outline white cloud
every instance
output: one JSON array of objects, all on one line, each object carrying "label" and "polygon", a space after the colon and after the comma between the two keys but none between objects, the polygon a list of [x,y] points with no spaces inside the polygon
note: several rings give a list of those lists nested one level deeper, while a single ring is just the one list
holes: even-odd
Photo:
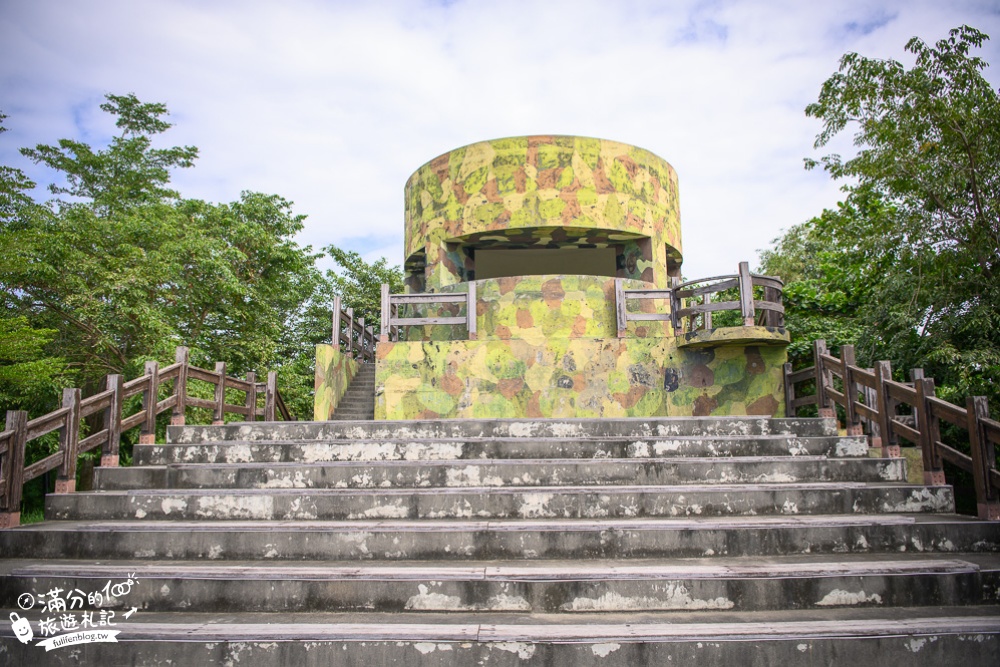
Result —
[{"label": "white cloud", "polygon": [[228,2],[95,0],[88,2],[0,3],[0,109],[10,115],[0,146],[0,162],[23,167],[41,181],[48,176],[16,154],[16,148],[69,136],[100,144],[114,131],[110,120],[96,109],[104,93],[136,92],[143,100],[167,102],[176,125],[164,140],[201,148],[197,167],[175,175],[175,183],[185,195],[226,202],[247,188],[282,194],[310,217],[301,241],[320,247],[333,242],[370,258],[387,251],[391,262],[402,263],[402,187],[414,169],[442,152],[480,139],[534,133],[580,134],[610,138],[642,146],[672,162],[680,176],[686,275],[694,277],[728,272],[785,228],[837,202],[838,188],[822,174],[801,169],[819,125],[802,114],[846,50],[905,60],[902,46],[913,35],[936,41],[950,28],[966,22],[998,37],[983,55],[1000,64],[1000,17],[991,3],[908,1],[804,3],[796,2],[664,2],[573,0],[486,2]]}]

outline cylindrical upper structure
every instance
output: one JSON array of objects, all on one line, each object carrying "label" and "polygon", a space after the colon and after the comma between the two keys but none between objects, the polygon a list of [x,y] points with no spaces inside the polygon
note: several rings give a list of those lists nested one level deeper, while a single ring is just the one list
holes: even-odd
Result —
[{"label": "cylindrical upper structure", "polygon": [[470,280],[518,275],[563,274],[601,275],[642,280],[658,287],[668,287],[668,275],[680,275],[681,239],[676,171],[665,161],[644,149],[608,140],[568,136],[526,136],[478,142],[441,155],[418,169],[405,184],[405,266],[409,291],[434,291],[444,286]]}]

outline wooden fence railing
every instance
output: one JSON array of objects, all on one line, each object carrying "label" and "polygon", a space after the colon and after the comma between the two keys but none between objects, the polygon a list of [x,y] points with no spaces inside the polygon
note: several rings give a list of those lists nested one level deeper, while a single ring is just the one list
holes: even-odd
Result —
[{"label": "wooden fence railing", "polygon": [[[381,324],[380,341],[398,341],[401,328],[408,326],[443,325],[463,325],[467,327],[469,340],[477,340],[476,306],[477,298],[476,283],[472,280],[468,284],[468,292],[451,294],[435,293],[405,294],[390,294],[389,284],[382,284],[381,305]],[[461,304],[465,303],[465,314],[461,316],[435,317],[399,317],[400,306],[450,304]]]},{"label": "wooden fence railing", "polygon": [[[935,397],[934,379],[924,377],[921,369],[911,370],[911,383],[894,382],[890,362],[881,360],[871,369],[856,366],[854,346],[842,346],[840,359],[830,354],[823,339],[814,342],[814,365],[794,372],[790,364],[785,364],[784,370],[787,414],[795,417],[798,408],[807,405],[817,405],[820,416],[835,417],[837,405],[842,409],[848,434],[862,435],[866,424],[873,446],[882,446],[883,456],[900,456],[899,437],[921,448],[925,484],[944,484],[943,459],[970,473],[974,480],[979,517],[1000,520],[1000,472],[997,468],[996,448],[1000,443],[1000,422],[989,418],[987,399],[981,395],[968,397],[964,408]],[[971,455],[962,452],[941,441],[941,421],[962,428],[967,434]],[[815,382],[815,394],[796,397],[796,384],[810,381]],[[910,413],[900,415],[900,408]]]},{"label": "wooden fence railing", "polygon": [[374,363],[377,338],[372,326],[365,326],[364,318],[355,319],[353,308],[342,308],[341,296],[334,296],[332,345],[335,349],[339,349],[349,356],[363,363]]},{"label": "wooden fence railing", "polygon": [[[26,411],[7,411],[5,428],[0,434],[0,528],[19,525],[23,484],[53,470],[57,470],[56,493],[74,492],[78,455],[101,447],[101,466],[118,466],[121,434],[135,427],[140,427],[139,443],[154,443],[157,415],[170,410],[172,425],[184,425],[188,407],[212,410],[212,424],[222,424],[226,413],[243,415],[250,422],[261,416],[266,421],[274,421],[279,414],[286,422],[294,419],[278,390],[276,372],[269,372],[265,382],[258,382],[252,372],[244,379],[227,376],[225,362],[218,362],[212,371],[190,365],[188,348],[178,347],[174,364],[161,368],[157,362],[147,362],[142,376],[126,382],[120,374],[107,375],[104,390],[83,399],[79,388],[64,388],[62,408],[28,421]],[[27,442],[56,431],[60,434],[58,451],[26,466],[25,459]],[[215,386],[212,400],[188,396],[188,379],[200,380]],[[102,429],[80,438],[80,424],[85,417],[101,414]],[[133,415],[122,415],[126,399],[142,394],[141,408]],[[225,403],[227,388],[245,393],[245,402],[240,405]],[[171,383],[170,394],[160,400],[159,389],[165,383]],[[263,406],[258,405],[262,394]]]},{"label": "wooden fence railing", "polygon": [[[740,262],[737,274],[711,277],[673,284],[669,290],[653,289],[624,289],[621,279],[616,280],[616,305],[618,336],[624,337],[628,321],[666,320],[671,322],[675,335],[698,330],[713,329],[713,314],[722,311],[739,311],[743,326],[758,325],[772,327],[783,326],[784,308],[782,302],[782,281],[775,277],[751,274],[748,262]],[[628,299],[670,299],[670,313],[627,312]],[[712,295],[736,288],[738,300],[712,301]],[[754,287],[762,287],[762,299],[755,298]]]}]

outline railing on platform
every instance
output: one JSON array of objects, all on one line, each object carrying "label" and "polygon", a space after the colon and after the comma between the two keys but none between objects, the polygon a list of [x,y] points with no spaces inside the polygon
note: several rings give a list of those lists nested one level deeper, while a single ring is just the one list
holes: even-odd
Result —
[{"label": "railing on platform", "polygon": [[[670,289],[624,289],[622,279],[616,279],[616,306],[618,337],[624,337],[628,321],[670,320],[675,335],[713,328],[713,313],[728,311],[739,312],[742,326],[783,327],[784,308],[782,302],[782,281],[775,277],[751,274],[748,262],[740,262],[737,274],[711,277],[673,284]],[[670,313],[629,312],[627,306],[628,299],[670,299]],[[712,301],[712,296],[721,292],[735,289],[736,300]],[[762,299],[755,298],[754,287],[762,287]]]},{"label": "railing on platform", "polygon": [[366,326],[364,318],[355,318],[353,308],[343,308],[340,296],[334,296],[332,339],[332,348],[342,350],[346,355],[363,363],[373,363],[375,359],[375,348],[378,341],[372,326]]},{"label": "railing on platform", "polygon": [[[5,429],[0,433],[0,528],[18,525],[23,484],[57,469],[56,492],[74,492],[79,455],[101,447],[101,466],[118,466],[121,434],[135,427],[141,428],[139,443],[154,443],[157,415],[170,410],[172,425],[184,425],[188,407],[212,410],[212,424],[223,424],[225,414],[238,414],[253,422],[258,417],[271,422],[279,415],[286,421],[294,420],[278,389],[276,372],[269,372],[265,382],[257,382],[255,373],[247,373],[246,379],[227,376],[225,362],[216,363],[214,372],[190,364],[188,347],[177,347],[174,363],[161,369],[156,361],[146,362],[143,376],[126,382],[120,373],[106,376],[103,390],[83,399],[79,388],[68,388],[63,391],[62,408],[28,421],[26,411],[14,410],[7,412]],[[30,441],[56,431],[60,434],[58,451],[25,467],[26,444]],[[189,396],[187,388],[189,378],[214,385],[214,396],[212,400]],[[87,416],[101,414],[102,429],[80,438],[80,424]],[[122,415],[125,399],[142,394],[140,410],[132,415]],[[245,402],[241,405],[226,403],[227,388],[245,393]],[[161,400],[159,396],[160,385],[172,382],[171,393]],[[259,404],[261,394],[264,399],[262,408]]]},{"label": "railing on platform", "polygon": [[[451,294],[435,293],[403,294],[390,294],[390,285],[382,284],[381,307],[381,325],[380,340],[386,342],[399,340],[399,335],[403,327],[412,326],[443,325],[466,325],[469,340],[477,340],[476,306],[477,298],[476,284],[471,280],[468,284],[468,292]],[[428,305],[465,304],[465,314],[461,316],[413,317],[400,316],[400,307]]]},{"label": "railing on platform", "polygon": [[[856,366],[854,346],[842,345],[840,359],[830,354],[823,339],[814,342],[814,365],[794,372],[790,363],[784,367],[787,414],[795,417],[798,408],[808,405],[817,405],[820,416],[836,417],[836,406],[842,407],[847,434],[861,435],[866,424],[873,446],[882,446],[883,456],[899,456],[899,437],[921,448],[925,484],[945,484],[942,460],[948,461],[973,475],[979,517],[1000,520],[1000,472],[997,468],[996,446],[1000,444],[1000,422],[989,418],[987,399],[982,396],[969,396],[963,408],[936,397],[934,379],[925,377],[921,369],[911,370],[911,383],[893,381],[891,365],[888,361],[878,361],[872,369]],[[941,441],[941,421],[952,424],[966,431],[971,454],[966,454]],[[796,397],[796,384],[812,381],[815,385],[815,394]],[[909,409],[910,414],[899,414],[900,408]]]}]

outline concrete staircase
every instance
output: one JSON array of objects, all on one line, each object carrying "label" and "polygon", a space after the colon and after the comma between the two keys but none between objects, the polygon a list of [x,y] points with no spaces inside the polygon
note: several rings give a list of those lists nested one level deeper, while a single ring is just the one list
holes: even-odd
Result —
[{"label": "concrete staircase", "polygon": [[336,421],[370,420],[374,419],[375,397],[375,363],[364,363],[359,365],[358,371],[350,383],[347,390],[334,411],[332,419]]},{"label": "concrete staircase", "polygon": [[664,419],[281,423],[169,428],[167,445],[136,445],[134,468],[98,469],[95,492],[48,496],[46,522],[0,533],[0,600],[7,614],[22,593],[42,594],[52,589],[91,591],[134,574],[137,583],[110,605],[119,612],[119,643],[89,644],[46,651],[16,642],[7,623],[1,625],[0,664],[209,665],[623,665],[714,664],[1000,665],[1000,525],[954,515],[951,488],[907,484],[903,460],[868,458],[864,439],[836,436],[833,421],[759,418]]}]

